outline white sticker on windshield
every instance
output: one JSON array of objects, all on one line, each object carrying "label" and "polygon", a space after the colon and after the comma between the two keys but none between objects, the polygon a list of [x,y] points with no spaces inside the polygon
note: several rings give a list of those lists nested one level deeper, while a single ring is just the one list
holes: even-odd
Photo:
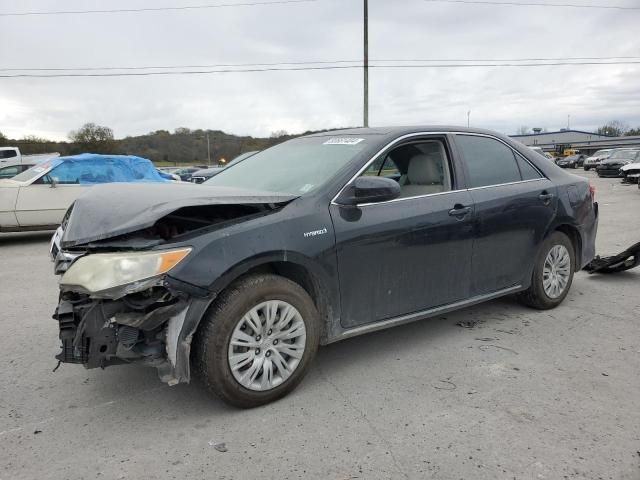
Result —
[{"label": "white sticker on windshield", "polygon": [[355,145],[365,140],[363,138],[343,137],[333,137],[323,143],[326,145]]}]

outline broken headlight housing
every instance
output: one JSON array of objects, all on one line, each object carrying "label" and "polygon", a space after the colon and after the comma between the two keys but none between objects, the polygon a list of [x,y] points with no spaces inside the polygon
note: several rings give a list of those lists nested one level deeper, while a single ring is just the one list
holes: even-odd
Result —
[{"label": "broken headlight housing", "polygon": [[133,252],[92,254],[81,257],[74,262],[63,275],[60,284],[63,289],[78,289],[90,293],[97,293],[129,285],[133,287],[127,289],[127,294],[149,287],[149,282],[153,282],[173,268],[190,253],[191,248],[182,248],[181,249],[141,252]]}]

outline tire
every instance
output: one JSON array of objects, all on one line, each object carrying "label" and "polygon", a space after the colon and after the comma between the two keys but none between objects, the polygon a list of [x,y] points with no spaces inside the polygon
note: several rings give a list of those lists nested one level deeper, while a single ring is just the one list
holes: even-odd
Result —
[{"label": "tire", "polygon": [[571,168],[576,169],[577,168],[577,164],[574,163]]},{"label": "tire", "polygon": [[[277,400],[295,389],[303,378],[317,351],[320,334],[320,318],[313,301],[301,286],[283,277],[272,274],[262,274],[243,277],[226,289],[204,316],[194,339],[194,349],[192,361],[196,374],[202,378],[207,388],[228,403],[241,408],[251,408]],[[258,330],[253,330],[246,316],[253,310],[261,322],[260,329],[266,326],[268,312],[266,308],[274,308],[273,334],[269,335],[263,330],[264,338],[260,338]],[[250,371],[246,380],[250,385],[243,385],[236,376],[244,377],[250,369],[261,379],[270,384],[261,390]],[[253,343],[246,347],[230,344],[233,335],[243,335]],[[230,348],[232,356],[246,358],[238,362],[233,372],[231,367]],[[297,352],[303,349],[300,358],[279,353],[283,350]],[[281,329],[277,330],[281,317],[294,315]],[[294,335],[296,339],[274,338],[286,331]],[[266,375],[266,365],[270,366],[271,375]],[[278,369],[278,363],[286,368]],[[291,325],[290,330],[286,330],[287,325]]]},{"label": "tire", "polygon": [[584,171],[589,171],[590,169],[590,167],[586,166],[582,167],[584,168]]},{"label": "tire", "polygon": [[[574,248],[569,238],[563,232],[555,231],[544,240],[538,254],[532,275],[532,279],[530,287],[517,295],[518,300],[524,305],[541,310],[545,310],[554,308],[560,304],[566,297],[570,289],[575,269],[575,253]],[[553,249],[558,252],[566,251],[569,260],[568,273],[564,287],[557,296],[549,294],[544,285],[544,277],[545,264]]]}]

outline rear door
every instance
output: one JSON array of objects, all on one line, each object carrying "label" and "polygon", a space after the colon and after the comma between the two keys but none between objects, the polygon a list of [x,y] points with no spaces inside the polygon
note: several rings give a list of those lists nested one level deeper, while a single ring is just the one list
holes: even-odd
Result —
[{"label": "rear door", "polygon": [[331,203],[330,210],[335,229],[341,297],[341,323],[347,328],[421,311],[467,298],[469,293],[472,239],[472,219],[473,208],[471,196],[466,190],[456,190],[456,178],[445,137],[422,136],[382,154],[368,166],[362,175],[380,175],[395,179],[401,184],[401,198],[389,201],[348,207]]},{"label": "rear door", "polygon": [[505,143],[491,136],[467,134],[456,134],[455,138],[456,148],[464,160],[467,183],[475,208],[473,221],[474,235],[471,274],[471,296],[486,294],[522,284],[530,274],[538,248],[555,214],[557,203],[557,194],[555,185],[540,173],[531,163]]}]

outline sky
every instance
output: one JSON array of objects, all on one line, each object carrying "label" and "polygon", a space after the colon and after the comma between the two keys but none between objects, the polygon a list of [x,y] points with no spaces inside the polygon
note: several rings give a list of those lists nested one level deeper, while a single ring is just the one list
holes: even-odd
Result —
[{"label": "sky", "polygon": [[[218,130],[241,135],[266,136],[279,129],[291,132],[362,125],[362,68],[349,69],[123,77],[47,78],[0,78],[0,132],[11,138],[33,135],[64,141],[70,131],[87,122],[110,126],[117,138],[182,127]],[[298,3],[157,12],[20,16],[0,16],[0,69],[202,65],[291,62],[330,62],[363,59],[363,0],[317,0]],[[640,126],[640,64],[521,67],[443,68],[370,68],[370,125],[466,125],[468,111],[470,125],[512,134],[522,126],[556,129],[566,128],[569,114],[571,128],[591,131],[610,120],[618,119],[634,127]],[[414,0],[369,0],[369,54],[373,65],[375,60],[500,59],[636,56],[640,62],[639,10],[628,10],[467,4]],[[0,13],[35,11],[105,9],[243,3],[239,0],[2,0]],[[640,6],[640,0],[582,0],[555,2],[562,4]],[[39,73],[11,70],[0,74]]]}]

